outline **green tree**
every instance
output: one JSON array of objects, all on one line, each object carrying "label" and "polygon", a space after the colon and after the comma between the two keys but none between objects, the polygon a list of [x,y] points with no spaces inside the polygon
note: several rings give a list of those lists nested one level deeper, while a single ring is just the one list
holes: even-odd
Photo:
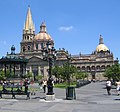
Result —
[{"label": "green tree", "polygon": [[33,72],[29,72],[26,74],[26,78],[31,78],[33,76],[32,73]]},{"label": "green tree", "polygon": [[56,78],[61,78],[65,80],[65,81],[69,80],[67,79],[70,78],[74,76],[74,73],[76,73],[77,69],[76,67],[71,65],[67,63],[66,63],[64,64],[62,65],[64,66],[55,66],[52,70],[52,74],[55,75]]},{"label": "green tree", "polygon": [[11,74],[9,70],[7,70],[5,76],[7,78],[14,77],[14,74],[12,70],[11,72]]},{"label": "green tree", "polygon": [[43,77],[42,75],[37,75],[36,78],[39,82]]},{"label": "green tree", "polygon": [[61,72],[61,70],[59,66],[55,66],[52,70],[52,76],[53,74],[56,78],[60,78]]},{"label": "green tree", "polygon": [[110,67],[106,69],[104,76],[108,78],[112,78],[114,81],[119,80],[120,80],[120,64],[116,64],[114,65],[113,65]]},{"label": "green tree", "polygon": [[88,77],[88,76],[87,72],[83,72],[79,71],[75,74],[76,79],[78,80],[79,79],[83,79],[83,80]]},{"label": "green tree", "polygon": [[4,71],[0,71],[0,80],[3,80],[5,78],[5,74]]}]

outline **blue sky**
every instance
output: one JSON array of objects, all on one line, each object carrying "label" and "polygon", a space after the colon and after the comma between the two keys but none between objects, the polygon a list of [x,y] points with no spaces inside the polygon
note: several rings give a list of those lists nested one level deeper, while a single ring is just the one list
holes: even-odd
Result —
[{"label": "blue sky", "polygon": [[20,43],[22,39],[22,33],[24,24],[26,17],[28,6],[29,4],[31,9],[33,20],[35,24],[36,34],[39,32],[40,28],[39,28],[42,21],[45,21],[47,26],[47,30],[53,39],[55,43],[55,49],[64,48],[70,52],[68,53],[75,54],[73,55],[78,54],[81,52],[83,54],[91,54],[96,48],[99,43],[99,37],[100,33],[103,37],[104,41],[104,43],[110,50],[114,54],[114,58],[118,57],[120,60],[120,4],[120,0],[1,0],[0,3],[0,53],[0,57],[6,55],[7,52],[11,53],[10,52],[10,47],[14,44],[16,48],[16,52],[19,53],[20,51]]}]

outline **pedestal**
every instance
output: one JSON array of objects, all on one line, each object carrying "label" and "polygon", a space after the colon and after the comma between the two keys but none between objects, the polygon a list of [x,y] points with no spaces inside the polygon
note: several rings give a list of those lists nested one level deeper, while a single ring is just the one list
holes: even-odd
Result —
[{"label": "pedestal", "polygon": [[55,94],[51,95],[46,95],[46,100],[51,101],[51,100],[55,100]]}]

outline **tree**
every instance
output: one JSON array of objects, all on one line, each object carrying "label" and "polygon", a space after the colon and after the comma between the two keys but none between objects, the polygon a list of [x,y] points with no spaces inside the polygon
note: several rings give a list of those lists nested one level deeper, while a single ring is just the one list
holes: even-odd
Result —
[{"label": "tree", "polygon": [[61,78],[66,81],[69,79],[67,78],[70,78],[74,76],[74,73],[76,73],[77,69],[75,66],[69,65],[68,63],[64,63],[66,64],[63,64],[63,66],[55,66],[52,70],[52,74],[56,76],[55,77],[59,79],[60,78]]},{"label": "tree", "polygon": [[76,79],[78,80],[79,79],[83,79],[83,80],[89,75],[85,72],[78,71],[75,75]]},{"label": "tree", "polygon": [[0,71],[0,80],[3,80],[5,78],[5,74],[4,71]]},{"label": "tree", "polygon": [[32,73],[33,72],[29,72],[26,74],[26,78],[31,78],[33,76]]},{"label": "tree", "polygon": [[110,67],[106,69],[104,76],[108,78],[112,78],[114,81],[119,80],[120,80],[120,64],[116,64],[114,65],[113,65]]},{"label": "tree", "polygon": [[61,73],[60,71],[60,67],[58,66],[54,66],[56,67],[52,68],[52,74],[57,78],[59,78]]}]

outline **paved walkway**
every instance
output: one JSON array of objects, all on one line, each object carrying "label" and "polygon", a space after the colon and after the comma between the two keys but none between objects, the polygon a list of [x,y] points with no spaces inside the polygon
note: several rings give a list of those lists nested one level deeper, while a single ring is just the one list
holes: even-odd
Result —
[{"label": "paved walkway", "polygon": [[17,96],[17,99],[11,99],[11,98],[7,96],[3,96],[2,100],[1,98],[0,101],[0,112],[120,112],[120,96],[117,96],[117,95],[114,88],[111,92],[112,93],[109,97],[106,92],[106,89],[104,89],[105,85],[105,82],[95,82],[97,83],[92,83],[83,87],[79,88],[76,88],[76,95],[77,99],[75,100],[65,100],[65,96],[66,92],[65,89],[57,89],[55,88],[54,90],[56,98],[54,101],[46,101],[44,100],[45,94],[41,91],[37,91],[35,96],[33,95],[30,100],[26,100],[25,97],[27,96]]}]

